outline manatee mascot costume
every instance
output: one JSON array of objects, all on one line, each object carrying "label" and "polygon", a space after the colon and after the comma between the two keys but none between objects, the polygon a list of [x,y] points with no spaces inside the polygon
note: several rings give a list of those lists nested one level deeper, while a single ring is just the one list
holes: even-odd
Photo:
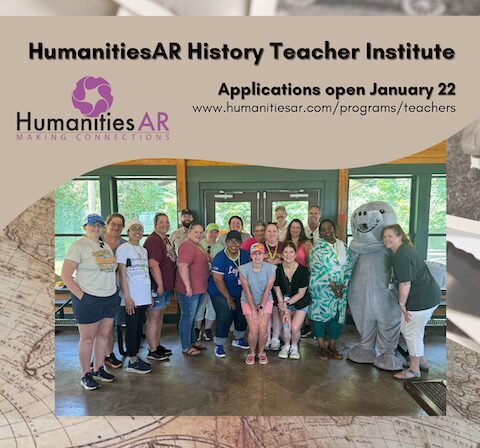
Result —
[{"label": "manatee mascot costume", "polygon": [[348,302],[354,322],[361,337],[361,342],[351,348],[347,358],[358,363],[373,363],[377,368],[393,371],[403,369],[403,362],[396,354],[400,332],[401,311],[398,302],[397,291],[390,286],[392,272],[389,251],[384,247],[382,235],[384,226],[397,223],[396,212],[385,202],[376,201],[362,205],[354,211],[351,222],[353,239],[350,245],[350,249],[354,265],[348,291]]}]

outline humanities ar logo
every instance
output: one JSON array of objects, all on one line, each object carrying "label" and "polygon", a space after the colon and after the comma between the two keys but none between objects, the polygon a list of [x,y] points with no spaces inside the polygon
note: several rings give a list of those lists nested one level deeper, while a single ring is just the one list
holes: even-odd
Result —
[{"label": "humanities ar logo", "polygon": [[[113,97],[111,93],[111,87],[108,81],[101,77],[86,76],[77,81],[76,86],[72,93],[72,102],[75,108],[79,110],[81,114],[87,117],[96,117],[108,111],[112,105],[113,101]],[[94,104],[86,99],[88,91],[95,91],[96,95],[98,98]]]},{"label": "humanities ar logo", "polygon": [[[66,88],[73,107],[80,112],[81,116],[47,116],[30,111],[17,111],[16,121],[17,141],[62,141],[71,140],[88,142],[95,141],[109,142],[128,141],[142,142],[159,141],[170,141],[170,133],[169,116],[167,112],[156,109],[152,111],[146,108],[123,116],[111,111],[113,103],[112,86],[104,77],[87,75],[79,78],[72,92],[71,88],[72,84],[67,83]],[[68,96],[63,97],[66,101]]]}]

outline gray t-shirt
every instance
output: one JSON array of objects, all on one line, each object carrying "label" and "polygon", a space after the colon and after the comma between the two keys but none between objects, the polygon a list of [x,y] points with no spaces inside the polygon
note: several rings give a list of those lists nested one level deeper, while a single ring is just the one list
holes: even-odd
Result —
[{"label": "gray t-shirt", "polygon": [[[277,267],[274,265],[264,262],[263,261],[261,269],[258,273],[254,271],[252,262],[240,266],[239,269],[240,273],[246,278],[256,306],[260,304],[263,295],[269,279],[275,272]],[[242,291],[241,298],[241,302],[248,303],[247,297],[245,291]],[[270,290],[269,295],[269,301],[273,300],[272,295]]]}]

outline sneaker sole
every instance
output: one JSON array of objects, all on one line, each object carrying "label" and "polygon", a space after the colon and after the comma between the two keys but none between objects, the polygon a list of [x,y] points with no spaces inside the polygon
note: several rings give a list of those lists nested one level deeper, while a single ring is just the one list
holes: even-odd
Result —
[{"label": "sneaker sole", "polygon": [[289,358],[294,360],[298,360],[302,357],[298,356],[291,356]]},{"label": "sneaker sole", "polygon": [[157,361],[161,361],[166,362],[164,361],[169,361],[169,357],[167,356],[166,356],[163,358],[156,358],[151,356],[147,356],[147,359]]},{"label": "sneaker sole", "polygon": [[105,365],[110,368],[116,369],[122,367],[123,364],[122,363],[118,364],[112,364],[108,362],[105,362]]},{"label": "sneaker sole", "polygon": [[245,364],[250,365],[254,365],[255,363],[255,361],[251,362],[249,362],[245,361]]},{"label": "sneaker sole", "polygon": [[152,371],[151,369],[149,370],[143,371],[127,367],[127,372],[141,374],[147,374],[151,372]]},{"label": "sneaker sole", "polygon": [[114,379],[107,379],[99,377],[94,377],[94,380],[97,381],[103,382],[110,383],[114,381]]},{"label": "sneaker sole", "polygon": [[215,356],[219,358],[225,358],[226,356],[226,354],[219,354],[215,353]]},{"label": "sneaker sole", "polygon": [[86,391],[87,390],[90,391],[95,390],[101,387],[100,385],[94,386],[92,387],[88,386],[81,381],[80,382],[80,383]]},{"label": "sneaker sole", "polygon": [[264,365],[265,365],[269,363],[269,361],[260,361],[259,359],[259,364]]},{"label": "sneaker sole", "polygon": [[286,359],[288,358],[288,354],[284,355],[280,355],[279,353],[278,358],[282,359]]},{"label": "sneaker sole", "polygon": [[232,347],[237,348],[243,349],[244,350],[248,350],[249,348],[249,346],[245,346],[235,345],[232,344]]}]

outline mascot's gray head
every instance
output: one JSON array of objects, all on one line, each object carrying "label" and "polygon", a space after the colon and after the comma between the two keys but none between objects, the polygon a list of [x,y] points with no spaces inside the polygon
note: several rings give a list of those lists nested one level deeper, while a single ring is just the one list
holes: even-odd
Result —
[{"label": "mascot's gray head", "polygon": [[391,206],[384,202],[379,201],[375,201],[364,204],[356,209],[353,214],[351,219],[352,231],[352,249],[357,250],[361,253],[360,247],[374,246],[383,245],[382,231],[385,226],[397,223],[397,217],[395,212]]}]

